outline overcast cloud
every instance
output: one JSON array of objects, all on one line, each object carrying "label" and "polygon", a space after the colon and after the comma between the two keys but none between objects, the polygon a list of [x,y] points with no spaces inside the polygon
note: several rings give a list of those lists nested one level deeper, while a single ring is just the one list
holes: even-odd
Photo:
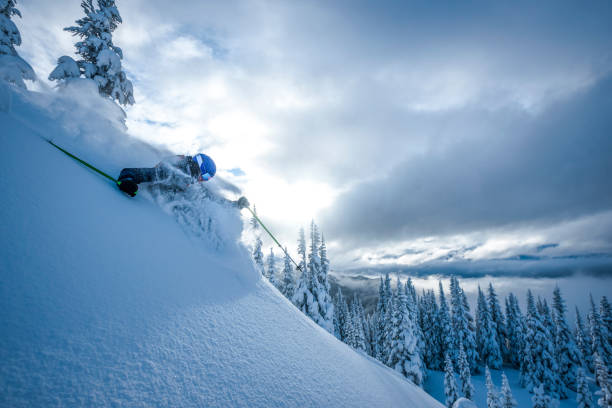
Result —
[{"label": "overcast cloud", "polygon": [[[334,266],[345,269],[394,265],[411,266],[440,261],[484,261],[526,254],[554,257],[612,253],[612,113],[612,4],[608,1],[582,3],[559,1],[496,3],[492,2],[358,1],[205,1],[117,0],[124,22],[116,32],[115,43],[124,49],[124,64],[135,86],[137,105],[128,109],[130,133],[152,143],[162,145],[178,153],[205,151],[215,158],[224,177],[238,184],[282,240],[292,247],[298,228],[314,217],[327,237]],[[59,56],[73,53],[73,39],[61,29],[81,16],[78,0],[25,0],[19,3],[25,18],[18,22],[24,41],[20,51],[44,80]]]}]

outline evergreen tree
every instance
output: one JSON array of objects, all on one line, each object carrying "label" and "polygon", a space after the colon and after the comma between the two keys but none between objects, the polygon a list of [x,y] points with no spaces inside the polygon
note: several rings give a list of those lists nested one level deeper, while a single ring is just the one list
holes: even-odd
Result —
[{"label": "evergreen tree", "polygon": [[449,353],[445,357],[445,374],[444,378],[445,402],[447,408],[452,408],[453,405],[458,398],[457,383],[456,385],[455,375],[451,359]]},{"label": "evergreen tree", "polygon": [[279,283],[276,276],[276,263],[274,255],[273,248],[270,248],[270,253],[267,260],[267,268],[265,276],[273,286],[278,287]]},{"label": "evergreen tree", "polygon": [[295,284],[293,274],[293,268],[291,259],[288,253],[287,248],[285,248],[284,265],[282,275],[282,279],[280,285],[281,289],[281,293],[288,299],[292,299],[295,289]]},{"label": "evergreen tree", "polygon": [[505,373],[502,373],[502,385],[500,399],[500,408],[517,408],[517,403],[512,394],[507,377],[506,377]]},{"label": "evergreen tree", "polygon": [[334,298],[334,334],[339,340],[344,341],[344,328],[346,320],[346,315],[344,311],[343,304],[347,304],[346,303],[342,294],[342,291],[339,287]]},{"label": "evergreen tree", "polygon": [[32,68],[26,61],[21,58],[15,48],[21,45],[21,35],[16,25],[12,20],[12,16],[16,16],[21,17],[21,13],[16,7],[17,0],[0,0],[0,78],[16,85],[22,88],[26,88],[24,80],[29,80],[34,81],[36,77]]},{"label": "evergreen tree", "polygon": [[496,336],[496,340],[501,352],[502,360],[509,361],[509,353],[506,341],[506,330],[504,318],[497,295],[491,283],[489,283],[487,296],[487,300]]},{"label": "evergreen tree", "polygon": [[544,394],[544,388],[542,384],[541,384],[533,389],[534,395],[532,398],[532,408],[554,408],[558,406],[551,396]]},{"label": "evergreen tree", "polygon": [[262,251],[262,247],[263,243],[259,235],[257,235],[255,241],[255,243],[252,255],[255,263],[256,268],[261,275],[264,275],[264,256]]},{"label": "evergreen tree", "polygon": [[476,341],[482,364],[495,369],[499,369],[502,364],[502,359],[499,345],[497,341],[498,336],[495,323],[492,319],[488,304],[479,285],[478,287],[477,315],[476,330]]},{"label": "evergreen tree", "polygon": [[586,330],[579,310],[577,306],[575,309],[576,317],[575,338],[577,347],[582,357],[582,364],[590,370],[592,370],[593,365],[592,364],[592,345],[588,331]]},{"label": "evergreen tree", "polygon": [[397,293],[392,304],[392,316],[388,336],[389,352],[387,358],[387,365],[399,372],[417,385],[422,385],[423,379],[423,368],[418,347],[417,338],[415,332],[415,324],[411,318],[408,309],[407,301],[405,293],[401,290],[401,286],[398,278],[398,286]]},{"label": "evergreen tree", "polygon": [[501,406],[497,392],[495,389],[488,366],[485,366],[486,387],[487,389],[487,408],[500,408]]},{"label": "evergreen tree", "polygon": [[439,281],[439,300],[440,304],[439,313],[439,327],[437,336],[440,347],[440,353],[439,358],[444,359],[447,353],[450,355],[452,360],[456,359],[453,353],[453,332],[450,317],[449,308],[441,281]]},{"label": "evergreen tree", "polygon": [[462,343],[460,343],[459,355],[458,360],[458,365],[459,373],[462,385],[462,392],[465,398],[473,401],[475,392],[471,379],[470,369]]},{"label": "evergreen tree", "polygon": [[525,384],[530,392],[540,385],[554,398],[558,398],[558,368],[554,357],[555,355],[552,335],[547,328],[542,322],[534,301],[532,293],[528,289],[527,298],[528,303],[526,324],[524,362],[526,366],[525,375],[526,373]]},{"label": "evergreen tree", "polygon": [[440,325],[439,312],[435,296],[433,289],[423,293],[419,303],[420,307],[420,313],[419,311],[421,331],[423,335],[424,345],[424,362],[427,367],[431,369],[440,370],[443,368],[443,361],[441,357],[444,351],[440,344],[440,335],[441,329]]},{"label": "evergreen tree", "polygon": [[510,293],[506,299],[505,303],[506,313],[506,329],[508,357],[508,361],[514,368],[520,368],[523,360],[522,356],[524,348],[524,338],[523,340],[524,326],[523,317],[519,307],[518,300],[514,294]]},{"label": "evergreen tree", "polygon": [[307,267],[306,262],[306,246],[305,233],[303,228],[300,228],[299,232],[298,243],[298,252],[300,259],[299,266],[298,270],[299,269],[302,273],[306,271]]},{"label": "evergreen tree", "polygon": [[470,368],[474,372],[478,370],[477,366],[478,356],[473,325],[473,319],[470,314],[466,296],[459,285],[457,278],[453,276],[451,279],[451,293],[452,315],[452,324],[455,335],[453,345],[454,351],[453,355],[458,356],[459,344],[462,342]]},{"label": "evergreen tree", "polygon": [[593,354],[597,353],[603,361],[605,365],[610,365],[612,358],[612,350],[608,333],[593,299],[592,295],[590,295],[590,302],[591,308],[588,316],[588,320],[590,328],[591,346]]},{"label": "evergreen tree", "polygon": [[384,282],[381,275],[379,283],[379,291],[377,304],[375,312],[375,334],[376,338],[375,342],[374,351],[375,358],[384,363],[386,361],[384,358],[384,321],[386,310],[386,302],[384,286]]},{"label": "evergreen tree", "polygon": [[612,408],[612,389],[611,385],[609,381],[609,376],[608,367],[599,354],[595,352],[593,357],[594,365],[595,369],[596,381],[600,389],[596,394],[599,398],[597,402],[601,408]]},{"label": "evergreen tree", "polygon": [[292,299],[292,301],[298,309],[311,318],[311,312],[314,308],[314,297],[311,290],[312,286],[311,284],[312,280],[310,271],[306,266],[306,243],[303,228],[300,228],[298,242],[298,253],[300,256],[300,262],[299,264],[301,272],[297,281]]},{"label": "evergreen tree", "polygon": [[[310,250],[308,254],[308,263],[304,271],[301,276],[292,301],[307,315],[318,324],[332,334],[334,330],[333,321],[333,303],[329,293],[330,288],[325,269],[321,267],[320,252],[320,236],[317,227],[314,222],[311,223],[310,244]],[[303,252],[302,245],[303,231],[300,231],[300,237],[298,249],[299,254]]]},{"label": "evergreen tree", "polygon": [[[425,342],[423,334],[421,330],[422,319],[418,305],[419,300],[414,286],[410,277],[409,276],[403,288],[405,296],[410,319],[414,322],[414,328],[417,341],[417,347],[422,363],[425,353]],[[399,278],[397,279],[398,291],[402,290]],[[425,370],[423,370],[423,374],[425,374]]]},{"label": "evergreen tree", "polygon": [[553,293],[553,316],[555,327],[555,346],[556,358],[560,380],[561,380],[560,393],[561,398],[567,398],[567,387],[576,391],[576,369],[581,365],[580,358],[580,353],[574,342],[565,317],[566,308],[565,302],[557,285]]},{"label": "evergreen tree", "polygon": [[77,25],[65,28],[65,30],[82,39],[75,44],[76,52],[81,58],[76,62],[66,55],[58,60],[58,65],[49,76],[50,80],[64,81],[75,77],[74,65],[78,67],[79,72],[78,76],[93,80],[97,85],[100,94],[117,101],[122,105],[132,105],[134,101],[132,83],[127,78],[122,68],[121,61],[123,54],[121,49],[113,44],[112,33],[122,21],[114,0],[97,0],[98,7],[94,7],[93,0],[82,0],[82,6],[85,16],[76,21]]},{"label": "evergreen tree", "polygon": [[612,309],[610,304],[606,296],[603,296],[600,301],[600,314],[602,322],[605,327],[608,337],[609,342],[612,342]]},{"label": "evergreen tree", "polygon": [[577,395],[576,399],[578,404],[577,408],[594,408],[593,397],[585,374],[583,368],[577,368]]},{"label": "evergreen tree", "polygon": [[365,338],[364,321],[360,306],[359,301],[355,293],[353,299],[351,306],[351,310],[352,324],[354,331],[354,348],[359,350],[366,351],[367,349]]}]

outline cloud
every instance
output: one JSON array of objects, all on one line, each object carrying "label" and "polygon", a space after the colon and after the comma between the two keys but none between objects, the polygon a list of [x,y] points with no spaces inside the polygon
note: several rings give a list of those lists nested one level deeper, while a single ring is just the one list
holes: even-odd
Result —
[{"label": "cloud", "polygon": [[[182,2],[171,8],[162,0],[132,0],[117,3],[124,22],[115,33],[114,42],[124,50],[123,64],[134,83],[137,103],[127,111],[131,135],[179,153],[205,151],[214,157],[221,169],[242,169],[239,176],[226,172],[230,182],[237,183],[284,242],[294,242],[297,228],[315,217],[327,235],[333,259],[420,262],[462,254],[487,258],[503,253],[520,254],[519,248],[560,242],[560,247],[542,250],[567,250],[562,242],[569,222],[610,211],[609,157],[610,101],[612,63],[610,10],[606,1],[591,2],[588,7],[574,2],[458,2],[424,3],[385,1],[373,5],[364,1],[318,1],[295,3],[268,1]],[[78,2],[33,0],[20,5],[25,18],[19,23],[24,41],[20,51],[44,79],[60,55],[72,55],[74,38],[61,30],[82,15]],[[529,240],[514,236],[496,241],[490,234],[512,235],[530,225]],[[602,240],[586,240],[575,245],[597,247]]]}]

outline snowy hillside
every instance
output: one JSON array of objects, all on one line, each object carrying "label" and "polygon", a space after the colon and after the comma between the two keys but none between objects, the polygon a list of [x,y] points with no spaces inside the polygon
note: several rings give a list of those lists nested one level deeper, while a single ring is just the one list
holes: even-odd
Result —
[{"label": "snowy hillside", "polygon": [[2,238],[0,249],[0,406],[148,406],[253,407],[441,407],[433,398],[386,367],[353,351],[305,317],[256,273],[245,250],[238,243],[242,223],[237,210],[210,205],[214,219],[209,233],[199,237],[187,231],[170,215],[141,194],[132,200],[119,192],[113,184],[64,155],[37,136],[37,130],[116,176],[123,166],[153,166],[163,153],[129,139],[117,123],[107,118],[110,113],[94,114],[92,107],[69,96],[17,92],[0,83],[0,173]]}]

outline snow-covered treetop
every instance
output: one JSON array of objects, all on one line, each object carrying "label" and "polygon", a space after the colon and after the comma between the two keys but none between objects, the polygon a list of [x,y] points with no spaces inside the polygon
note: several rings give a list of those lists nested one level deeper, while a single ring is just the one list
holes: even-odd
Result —
[{"label": "snow-covered treetop", "polygon": [[[65,30],[82,39],[75,44],[76,52],[82,58],[76,62],[71,57],[64,56],[59,59],[57,67],[52,71],[49,77],[50,80],[64,81],[74,78],[83,77],[94,80],[97,84],[100,94],[107,96],[123,105],[130,105],[134,103],[132,83],[127,78],[122,68],[121,60],[123,56],[123,51],[112,43],[112,33],[122,21],[114,0],[97,0],[98,8],[94,6],[93,0],[83,0],[81,5],[86,16],[76,21],[77,25],[65,28]],[[78,68],[78,73],[74,67]]]},{"label": "snow-covered treetop", "polygon": [[16,0],[0,0],[0,78],[24,88],[25,88],[24,79],[31,80],[35,80],[35,76],[34,72],[29,64],[19,56],[15,48],[21,44],[21,38],[20,33],[16,25],[10,18],[15,15],[21,17],[21,14],[16,7]]}]

